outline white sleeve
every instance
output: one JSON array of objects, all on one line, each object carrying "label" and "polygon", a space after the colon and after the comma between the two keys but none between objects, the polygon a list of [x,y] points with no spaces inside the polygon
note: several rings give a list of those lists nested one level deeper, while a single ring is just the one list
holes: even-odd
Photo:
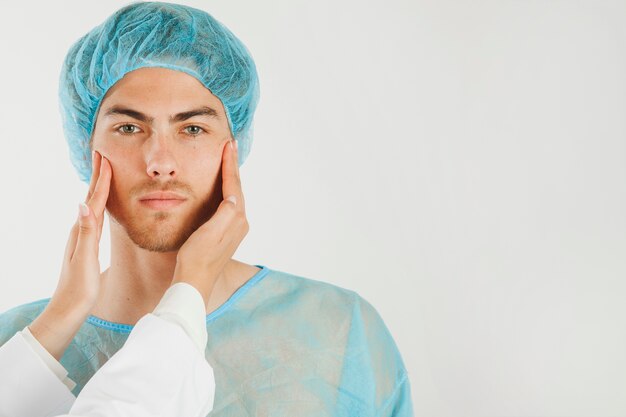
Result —
[{"label": "white sleeve", "polygon": [[32,350],[39,355],[39,356],[55,375],[67,386],[69,390],[73,390],[76,385],[77,384],[67,376],[68,372],[40,343],[32,334],[27,326],[21,332],[23,337],[29,345]]},{"label": "white sleeve", "polygon": [[154,308],[153,314],[177,324],[181,326],[196,345],[200,352],[204,354],[207,342],[206,317],[206,308],[203,297],[197,289],[190,284],[183,282],[179,282],[168,288],[155,310]]},{"label": "white sleeve", "polygon": [[67,416],[96,417],[170,417],[191,416],[204,417],[212,410],[215,387],[213,371],[204,356],[180,326],[153,314],[147,314],[138,321],[122,349],[115,353],[96,373],[88,382],[79,395]]},{"label": "white sleeve", "polygon": [[[181,326],[197,346],[200,352],[205,351],[208,336],[207,335],[205,317],[206,311],[203,298],[197,289],[188,283],[179,282],[169,287],[152,313],[158,316]],[[77,384],[68,377],[68,372],[40,343],[31,333],[27,326],[22,331],[22,335],[32,349],[67,387],[72,391]]]},{"label": "white sleeve", "polygon": [[77,398],[72,395],[68,386],[61,381],[66,378],[67,372],[56,360],[44,359],[47,355],[51,356],[28,331],[20,332],[0,348],[0,417],[44,417],[57,416],[110,417],[175,416],[184,415],[204,417],[212,410],[215,385],[213,370],[204,357],[207,338],[204,301],[195,287],[185,283],[177,283],[168,289],[154,312],[143,317],[135,326],[124,346],[103,365],[90,380]]},{"label": "white sleeve", "polygon": [[0,417],[43,417],[56,416],[69,411],[75,400],[74,396],[68,388],[57,376],[31,347],[21,332],[18,332],[0,348]]}]

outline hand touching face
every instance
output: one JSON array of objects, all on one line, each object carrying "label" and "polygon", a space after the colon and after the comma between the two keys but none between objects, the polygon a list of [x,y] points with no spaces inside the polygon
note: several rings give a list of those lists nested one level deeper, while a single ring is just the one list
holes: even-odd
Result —
[{"label": "hand touching face", "polygon": [[249,230],[245,209],[245,203],[242,190],[238,164],[236,142],[232,140],[223,148],[222,161],[222,192],[224,199],[213,216],[190,236],[180,249],[177,256],[177,263],[172,284],[179,282],[187,282],[199,290],[207,304],[215,282]]}]

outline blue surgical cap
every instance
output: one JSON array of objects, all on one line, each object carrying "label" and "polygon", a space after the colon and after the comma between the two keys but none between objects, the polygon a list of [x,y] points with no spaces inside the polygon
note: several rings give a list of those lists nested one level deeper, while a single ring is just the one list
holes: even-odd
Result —
[{"label": "blue surgical cap", "polygon": [[120,9],[77,41],[70,47],[62,66],[59,83],[59,101],[63,127],[69,147],[71,161],[78,173],[81,181],[89,184],[92,172],[90,143],[99,107],[107,91],[128,72],[143,67],[162,67],[184,72],[196,78],[220,100],[224,106],[231,133],[237,142],[239,150],[239,165],[243,164],[249,153],[253,136],[253,117],[259,98],[259,82],[255,64],[248,49],[232,32],[205,11],[183,5],[161,2],[134,2]]}]

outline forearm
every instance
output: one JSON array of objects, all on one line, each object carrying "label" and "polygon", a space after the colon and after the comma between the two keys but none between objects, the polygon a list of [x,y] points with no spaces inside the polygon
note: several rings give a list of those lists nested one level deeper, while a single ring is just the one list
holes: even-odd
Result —
[{"label": "forearm", "polygon": [[70,308],[56,305],[52,300],[41,314],[28,326],[31,333],[48,352],[59,362],[69,345],[88,315],[88,310],[76,307]]}]

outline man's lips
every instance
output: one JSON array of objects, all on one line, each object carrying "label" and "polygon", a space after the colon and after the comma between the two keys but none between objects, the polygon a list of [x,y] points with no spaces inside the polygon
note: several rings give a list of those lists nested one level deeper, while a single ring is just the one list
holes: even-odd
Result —
[{"label": "man's lips", "polygon": [[168,192],[158,191],[143,195],[139,200],[184,200],[187,198],[179,194],[172,192]]},{"label": "man's lips", "polygon": [[145,206],[154,209],[160,210],[169,209],[183,204],[187,200],[179,199],[144,199],[139,202]]}]

